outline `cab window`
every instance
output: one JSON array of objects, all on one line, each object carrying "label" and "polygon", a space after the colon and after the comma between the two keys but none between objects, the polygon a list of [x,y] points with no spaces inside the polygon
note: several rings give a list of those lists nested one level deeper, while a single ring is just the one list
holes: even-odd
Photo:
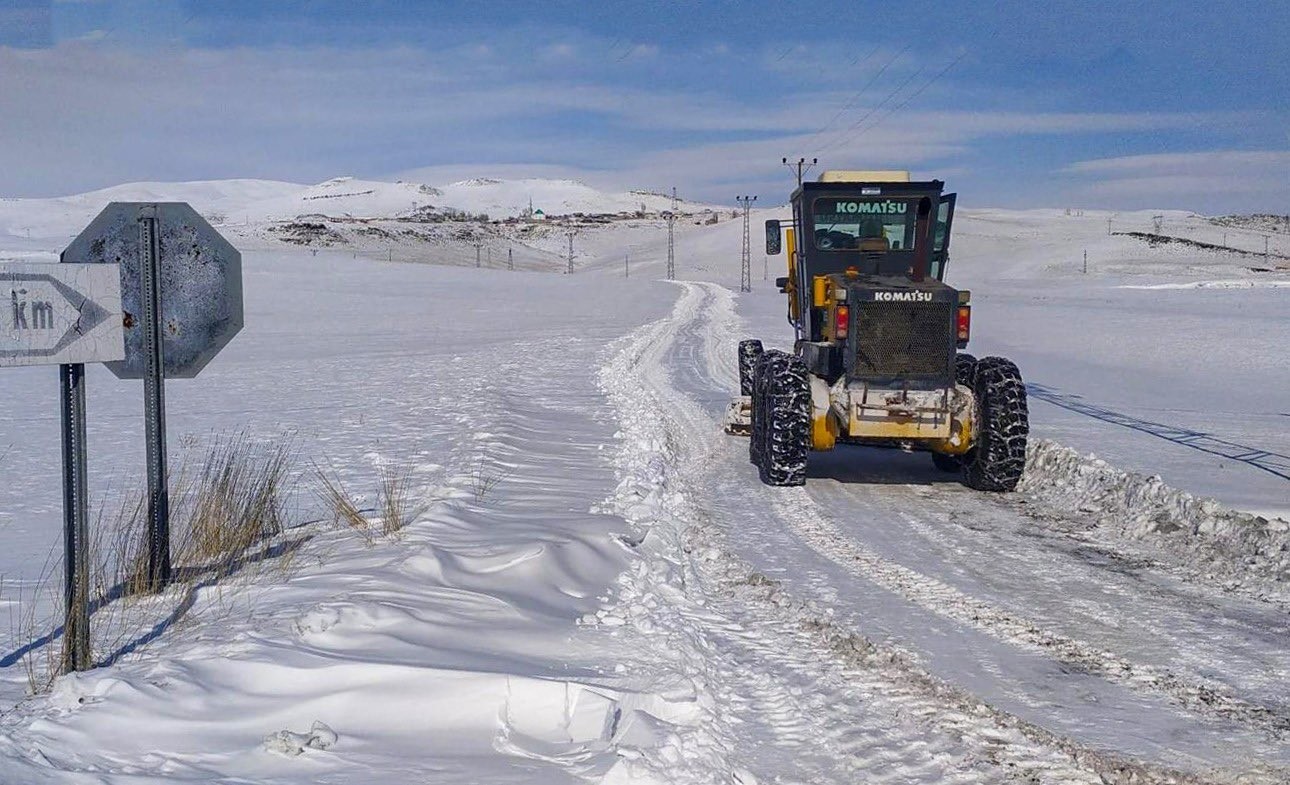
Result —
[{"label": "cab window", "polygon": [[814,227],[814,245],[816,249],[826,251],[839,250],[880,252],[913,250],[915,240],[915,223],[917,206],[911,200],[875,198],[865,199],[823,197],[815,200],[813,205]]},{"label": "cab window", "polygon": [[939,252],[945,250],[948,224],[951,205],[949,201],[943,200],[939,205],[935,230],[935,234],[933,246],[933,250]]}]

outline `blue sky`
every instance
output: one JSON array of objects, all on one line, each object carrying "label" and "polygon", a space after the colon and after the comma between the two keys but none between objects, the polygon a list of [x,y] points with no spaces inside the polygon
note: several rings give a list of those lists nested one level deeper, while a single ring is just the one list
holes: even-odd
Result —
[{"label": "blue sky", "polygon": [[57,195],[129,181],[254,177],[309,182],[344,174],[441,182],[468,176],[569,175],[605,187],[677,188],[686,195],[725,203],[747,191],[782,200],[792,185],[780,156],[817,156],[831,168],[904,168],[945,179],[971,204],[1290,212],[1290,2],[1137,3],[619,2],[194,2],[190,0],[0,0],[0,196]]}]

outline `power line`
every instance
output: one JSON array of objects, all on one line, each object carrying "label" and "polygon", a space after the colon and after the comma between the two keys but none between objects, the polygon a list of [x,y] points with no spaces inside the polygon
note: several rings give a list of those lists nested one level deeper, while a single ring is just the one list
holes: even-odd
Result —
[{"label": "power line", "polygon": [[891,91],[876,105],[867,112],[858,120],[841,132],[833,142],[820,148],[819,152],[826,152],[841,146],[859,129],[861,125],[890,102],[894,97],[919,75],[923,72],[924,68],[920,67]]},{"label": "power line", "polygon": [[948,73],[949,71],[966,57],[969,51],[965,50],[963,52],[901,103],[879,118],[865,130],[871,130],[895,114],[902,110],[933,84]]},{"label": "power line", "polygon": [[835,122],[854,107],[862,96],[869,90],[896,61],[912,47],[908,45],[890,58],[835,114],[832,118],[813,135],[806,146],[811,146],[831,128]]}]

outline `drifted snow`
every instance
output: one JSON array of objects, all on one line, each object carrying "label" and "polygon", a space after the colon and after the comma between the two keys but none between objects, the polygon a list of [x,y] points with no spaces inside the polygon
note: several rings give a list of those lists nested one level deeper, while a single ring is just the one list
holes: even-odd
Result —
[{"label": "drifted snow", "polygon": [[1157,556],[1196,576],[1215,583],[1242,587],[1253,593],[1290,605],[1290,523],[1280,518],[1268,518],[1228,509],[1213,499],[1201,497],[1167,486],[1159,476],[1124,472],[1091,455],[1086,456],[1048,440],[1039,440],[1029,445],[1026,473],[1019,490],[1065,517],[1076,517],[1086,525],[1088,535],[1101,541],[1134,540],[1150,547]]}]

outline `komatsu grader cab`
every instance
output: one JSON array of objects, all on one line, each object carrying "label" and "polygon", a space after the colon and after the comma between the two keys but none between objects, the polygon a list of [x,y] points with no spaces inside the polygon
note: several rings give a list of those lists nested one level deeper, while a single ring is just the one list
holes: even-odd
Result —
[{"label": "komatsu grader cab", "polygon": [[1026,390],[1016,365],[1000,356],[977,359],[964,352],[972,329],[970,293],[944,284],[956,195],[944,193],[942,181],[911,181],[906,172],[824,172],[817,182],[804,182],[792,195],[793,219],[786,227],[776,220],[766,221],[767,254],[786,252],[788,275],[776,282],[788,298],[788,318],[796,337],[794,353],[763,349],[760,340],[744,340],[739,345],[741,397],[732,404],[726,420],[729,432],[750,435],[750,457],[767,485],[803,485],[810,451],[854,444],[930,452],[936,468],[960,473],[967,486],[986,491],[1013,491],[1023,474],[1028,426]]}]

